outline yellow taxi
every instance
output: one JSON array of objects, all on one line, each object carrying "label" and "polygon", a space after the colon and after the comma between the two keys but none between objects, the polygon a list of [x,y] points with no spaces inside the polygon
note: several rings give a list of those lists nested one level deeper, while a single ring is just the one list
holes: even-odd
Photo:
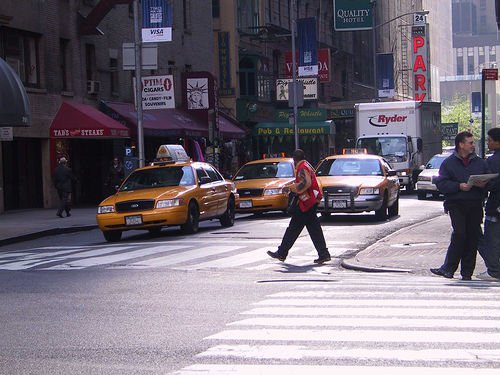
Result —
[{"label": "yellow taxi", "polygon": [[199,222],[203,220],[218,219],[223,227],[229,227],[234,225],[237,194],[234,184],[223,177],[218,170],[208,163],[191,161],[182,146],[176,145],[162,145],[159,150],[157,156],[158,161],[149,166],[137,169],[128,176],[115,194],[107,198],[99,204],[96,217],[98,225],[106,240],[112,242],[121,240],[122,231],[135,230],[147,230],[153,234],[158,233],[162,227],[180,225],[184,233],[194,233],[198,231]]},{"label": "yellow taxi", "polygon": [[330,156],[320,161],[316,169],[316,175],[324,196],[318,207],[318,211],[324,216],[328,216],[333,213],[357,213],[374,211],[376,219],[385,220],[389,216],[396,216],[399,212],[399,197],[400,185],[396,172],[385,159],[379,156],[361,153]]},{"label": "yellow taxi", "polygon": [[287,210],[290,191],[289,186],[294,182],[294,162],[292,158],[267,158],[249,162],[241,167],[232,179],[237,189],[238,197],[236,211],[240,213],[260,213],[278,210],[285,211]]}]

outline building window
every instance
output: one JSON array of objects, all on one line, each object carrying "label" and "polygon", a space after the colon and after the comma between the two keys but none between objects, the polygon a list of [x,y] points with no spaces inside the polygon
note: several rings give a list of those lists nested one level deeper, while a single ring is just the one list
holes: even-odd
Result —
[{"label": "building window", "polygon": [[60,61],[61,83],[61,91],[71,91],[72,89],[70,81],[71,76],[70,67],[71,67],[70,60],[70,51],[69,47],[70,41],[66,39],[60,39]]},{"label": "building window", "polygon": [[240,60],[239,67],[239,78],[240,92],[240,96],[249,96],[256,97],[256,73],[255,64],[251,57],[245,57]]},{"label": "building window", "polygon": [[39,55],[38,51],[39,45],[39,36],[31,33],[27,33],[12,29],[0,28],[0,55],[16,72],[25,86],[30,87],[40,87]]},{"label": "building window", "polygon": [[457,75],[460,76],[464,75],[463,62],[463,56],[457,54],[456,63],[457,71]]},{"label": "building window", "polygon": [[468,73],[466,74],[473,75],[475,73],[474,70],[474,56],[469,55],[467,58],[467,67]]},{"label": "building window", "polygon": [[220,18],[220,0],[212,0],[212,17],[215,18]]},{"label": "building window", "polygon": [[109,62],[110,78],[110,90],[112,95],[118,95],[119,93],[119,72],[118,59],[116,58],[110,58]]},{"label": "building window", "polygon": [[252,32],[257,33],[258,31],[257,26],[259,26],[259,13],[258,0],[238,0],[238,11],[237,15],[238,19],[238,28],[243,30],[246,32]]}]

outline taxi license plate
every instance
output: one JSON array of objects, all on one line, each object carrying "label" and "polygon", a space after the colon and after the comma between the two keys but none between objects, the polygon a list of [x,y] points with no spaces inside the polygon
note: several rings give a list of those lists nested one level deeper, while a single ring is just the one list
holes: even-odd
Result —
[{"label": "taxi license plate", "polygon": [[240,208],[252,208],[253,206],[252,201],[250,200],[246,200],[244,201],[240,201]]},{"label": "taxi license plate", "polygon": [[333,200],[332,203],[332,208],[347,208],[347,201],[343,200]]},{"label": "taxi license plate", "polygon": [[125,224],[128,225],[138,225],[142,224],[142,216],[140,215],[135,215],[133,216],[126,216],[125,219]]}]

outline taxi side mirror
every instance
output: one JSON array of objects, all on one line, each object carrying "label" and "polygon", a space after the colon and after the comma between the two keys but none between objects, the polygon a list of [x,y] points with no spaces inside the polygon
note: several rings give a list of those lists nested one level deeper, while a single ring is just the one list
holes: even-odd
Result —
[{"label": "taxi side mirror", "polygon": [[201,185],[212,182],[212,179],[208,176],[202,176],[199,180],[199,184]]}]

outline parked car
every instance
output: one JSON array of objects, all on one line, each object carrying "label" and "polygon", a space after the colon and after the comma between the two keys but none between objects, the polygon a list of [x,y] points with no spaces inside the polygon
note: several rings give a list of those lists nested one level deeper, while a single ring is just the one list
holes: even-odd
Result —
[{"label": "parked car", "polygon": [[422,171],[419,175],[417,179],[416,187],[417,193],[417,197],[420,201],[426,199],[428,194],[431,194],[435,198],[439,197],[440,193],[436,185],[432,181],[433,177],[439,176],[439,169],[442,163],[450,154],[448,153],[444,153],[442,154],[436,154],[428,161],[426,165],[421,167]]},{"label": "parked car", "polygon": [[[194,233],[198,231],[199,221],[205,220],[218,219],[223,227],[229,227],[234,225],[237,194],[235,186],[231,181],[225,180],[219,171],[208,163],[191,161],[183,149],[177,145],[168,151],[166,145],[162,145],[158,154],[158,161],[149,166],[137,169],[128,176],[115,194],[109,197],[99,204],[96,218],[99,227],[107,241],[120,241],[123,231],[134,230],[147,230],[153,234],[158,233],[162,227],[180,225],[182,230],[186,233]],[[159,153],[164,146],[163,154]],[[172,155],[166,157],[162,154]]]},{"label": "parked car", "polygon": [[327,157],[318,164],[316,172],[319,184],[321,185],[324,197],[318,206],[318,210],[324,217],[334,213],[357,213],[374,211],[377,220],[384,220],[389,216],[396,216],[399,212],[399,205],[400,183],[396,172],[385,159],[377,155],[359,154],[348,154]]},{"label": "parked car", "polygon": [[290,192],[289,186],[294,182],[294,162],[292,158],[269,158],[249,162],[242,166],[235,175],[232,180],[236,187],[239,198],[237,201],[236,211],[240,213],[250,212],[251,213],[260,213],[279,210],[286,211],[288,204]]}]

